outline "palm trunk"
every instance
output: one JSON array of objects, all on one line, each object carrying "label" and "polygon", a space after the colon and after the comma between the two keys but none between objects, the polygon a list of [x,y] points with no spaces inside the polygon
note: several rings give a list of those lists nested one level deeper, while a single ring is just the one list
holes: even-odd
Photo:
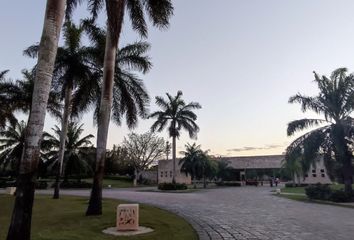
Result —
[{"label": "palm trunk", "polygon": [[17,192],[10,225],[7,237],[7,240],[29,240],[31,235],[31,226],[32,210],[34,198],[35,185],[37,174],[40,150],[40,143],[42,136],[48,99],[51,86],[52,77],[60,33],[65,12],[66,0],[47,0],[46,10],[42,35],[39,50],[37,67],[32,100],[31,111],[28,122],[26,132],[26,136],[24,149],[24,154],[21,159],[20,171],[17,180]]},{"label": "palm trunk", "polygon": [[[96,165],[92,190],[87,210],[86,215],[102,215],[102,184],[104,173],[104,168],[108,133],[110,118],[112,101],[115,63],[117,51],[117,46],[123,22],[125,4],[124,0],[117,0],[115,1],[106,2],[107,11],[109,20],[108,21],[104,62],[103,82],[100,106],[98,120],[97,142],[96,157]],[[109,14],[115,9],[118,9],[117,16],[118,26],[115,30],[116,36],[113,36],[111,23]]]},{"label": "palm trunk", "polygon": [[176,182],[176,136],[173,136],[172,139],[172,152],[173,168],[173,174],[172,183],[175,184]]},{"label": "palm trunk", "polygon": [[342,162],[343,166],[342,167],[342,171],[343,179],[345,187],[345,192],[349,194],[352,194],[353,174],[352,158],[352,154],[349,151],[346,139],[346,135],[344,129],[344,127],[340,124],[336,124],[334,127],[334,132],[335,152],[335,156],[337,161]]},{"label": "palm trunk", "polygon": [[55,184],[54,185],[54,192],[53,199],[59,199],[60,183],[60,177],[62,176],[63,168],[63,161],[64,157],[66,140],[68,128],[69,121],[69,117],[71,113],[71,107],[72,91],[72,87],[68,84],[66,87],[65,91],[65,95],[64,108],[63,115],[61,121],[61,126],[60,143],[58,161],[58,166]]}]

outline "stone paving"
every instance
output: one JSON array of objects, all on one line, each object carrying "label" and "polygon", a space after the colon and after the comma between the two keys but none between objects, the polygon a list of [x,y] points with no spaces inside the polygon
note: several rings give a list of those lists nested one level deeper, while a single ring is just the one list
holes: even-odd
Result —
[{"label": "stone paving", "polygon": [[[229,240],[233,239],[244,240],[354,240],[354,209],[318,204],[304,203],[273,196],[268,187],[242,187],[240,188],[227,188],[213,189],[191,193],[166,193],[139,191],[129,189],[125,190],[104,190],[104,197],[121,199],[154,205],[171,211],[185,218],[196,230],[201,240]],[[86,190],[61,191],[66,194],[86,196],[90,193]]]}]

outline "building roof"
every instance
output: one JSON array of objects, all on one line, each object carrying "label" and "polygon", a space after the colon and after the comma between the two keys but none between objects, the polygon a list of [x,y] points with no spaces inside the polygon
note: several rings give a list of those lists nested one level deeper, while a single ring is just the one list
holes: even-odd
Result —
[{"label": "building roof", "polygon": [[226,160],[229,161],[229,166],[235,169],[277,169],[281,168],[282,164],[282,160],[284,159],[284,155],[268,155],[264,156],[256,156],[234,157],[223,157],[215,159],[218,161],[222,160]]}]

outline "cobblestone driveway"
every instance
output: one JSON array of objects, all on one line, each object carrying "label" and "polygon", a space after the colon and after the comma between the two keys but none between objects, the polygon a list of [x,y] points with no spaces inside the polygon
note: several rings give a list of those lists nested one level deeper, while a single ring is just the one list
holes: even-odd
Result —
[{"label": "cobblestone driveway", "polygon": [[[201,240],[214,239],[266,240],[354,240],[354,209],[317,204],[304,203],[285,199],[274,196],[270,194],[270,188],[243,187],[241,188],[229,188],[215,189],[191,193],[172,193],[140,192],[132,190],[104,190],[105,197],[122,199],[150,204],[172,211],[182,216],[190,222],[199,234]],[[74,195],[87,195],[89,191],[76,191]],[[66,194],[73,194],[73,191],[62,191]]]}]

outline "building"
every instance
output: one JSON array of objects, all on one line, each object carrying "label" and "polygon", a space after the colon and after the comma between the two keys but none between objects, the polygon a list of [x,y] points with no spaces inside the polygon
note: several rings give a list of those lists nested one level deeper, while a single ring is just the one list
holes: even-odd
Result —
[{"label": "building", "polygon": [[[216,161],[227,161],[230,168],[230,175],[228,181],[234,181],[257,180],[267,181],[272,177],[280,177],[281,175],[282,163],[284,159],[284,155],[266,155],[264,156],[253,156],[231,157],[221,157],[213,159]],[[322,158],[320,158],[315,167],[311,167],[308,173],[296,179],[297,183],[309,184],[324,183],[322,184],[332,183],[328,175]],[[172,168],[173,170],[172,160],[160,160],[158,164],[158,183],[172,182]],[[191,184],[191,178],[190,176],[180,172],[181,166],[178,164],[180,160],[176,160],[176,183],[182,183]]]},{"label": "building", "polygon": [[255,156],[233,157],[224,157],[214,159],[220,161],[227,161],[232,169],[233,181],[244,181],[247,179],[253,179],[268,180],[269,178],[278,174],[282,166],[282,161],[285,157],[282,155],[269,155],[265,156]]},{"label": "building", "polygon": [[[160,160],[158,163],[158,183],[172,183],[173,171],[173,161],[171,160]],[[177,183],[180,183],[191,184],[191,177],[180,171],[181,169],[181,164],[179,164],[179,159],[177,159],[176,162],[176,174],[175,179]]]}]

